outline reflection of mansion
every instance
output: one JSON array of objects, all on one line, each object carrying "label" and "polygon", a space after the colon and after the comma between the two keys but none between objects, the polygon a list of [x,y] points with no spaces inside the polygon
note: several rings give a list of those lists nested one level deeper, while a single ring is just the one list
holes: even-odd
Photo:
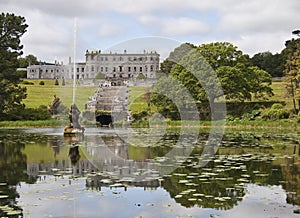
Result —
[{"label": "reflection of mansion", "polygon": [[[76,79],[94,79],[100,73],[104,74],[106,78],[110,80],[119,79],[123,80],[134,79],[138,77],[147,78],[155,78],[155,73],[159,68],[159,59],[160,55],[154,51],[149,52],[145,51],[142,53],[128,53],[125,49],[123,53],[102,53],[101,50],[87,50],[85,55],[86,57],[86,61],[81,63],[75,63],[75,67]],[[73,79],[74,73],[74,63],[71,62],[71,58],[69,58],[69,62],[66,66],[62,63],[56,62],[53,64],[40,63],[39,65],[32,65],[27,68],[27,79],[61,79],[63,78],[68,79]]]}]

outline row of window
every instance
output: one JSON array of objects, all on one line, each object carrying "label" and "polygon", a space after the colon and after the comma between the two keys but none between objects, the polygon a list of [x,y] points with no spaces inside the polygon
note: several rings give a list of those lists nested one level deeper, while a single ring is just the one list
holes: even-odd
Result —
[{"label": "row of window", "polygon": [[[100,61],[109,61],[109,59],[111,59],[113,61],[124,61],[125,59],[126,58],[119,56],[121,57],[112,57],[112,59],[110,58],[106,57],[102,57],[91,55],[92,56],[88,56],[87,59]],[[150,61],[159,61],[159,57],[155,57],[151,56],[150,57],[127,57],[127,61],[148,61],[148,58],[149,58]],[[95,58],[96,57],[98,58]]]},{"label": "row of window", "polygon": [[[112,77],[115,78],[119,77],[120,78],[134,78],[134,75],[132,74],[120,74],[116,75],[118,74],[113,74]],[[90,78],[94,78],[95,75],[94,74],[88,75],[90,74],[83,75],[85,74],[76,74],[76,78],[79,79],[89,78],[90,75]],[[149,74],[148,76],[146,73],[145,77],[153,78],[154,76],[153,74]],[[74,75],[71,75],[72,80],[74,77]]]},{"label": "row of window", "polygon": [[[158,70],[158,65],[156,65],[156,69],[154,65],[150,65],[150,66],[145,65],[144,67],[140,66],[139,67],[133,66],[123,67],[125,66],[113,67],[112,71],[115,72],[123,72],[127,70],[127,72],[143,72],[143,70],[146,72],[151,71],[149,72],[153,72],[155,70]],[[65,69],[58,70],[60,69],[44,69],[46,70],[40,69],[30,69],[30,72],[41,72],[39,73],[47,72],[45,73],[52,72],[50,73],[58,72],[56,73],[62,72],[63,74],[64,70]],[[107,67],[99,67],[91,66],[91,72],[109,72],[109,68]],[[77,73],[83,73],[85,72],[85,68],[83,67],[77,67],[76,70]],[[89,68],[90,67],[86,66],[86,71],[89,72]],[[74,68],[71,68],[71,71],[67,70],[67,72],[73,72]]]},{"label": "row of window", "polygon": [[[144,72],[142,71],[149,72],[147,71],[154,72],[152,71],[157,70],[158,70],[158,66],[157,64],[156,69],[154,65],[150,65],[149,68],[147,65],[143,67],[142,66],[138,67],[134,66],[133,67],[131,66],[126,67],[122,66],[117,67],[113,67],[112,71],[115,72],[120,71],[118,72],[123,72],[127,70],[127,72]],[[91,72],[96,72],[94,71],[101,72],[109,72],[109,68],[107,67],[99,67],[91,66]],[[87,65],[86,70],[88,72],[89,72],[89,68]],[[77,68],[77,72],[79,72],[79,68]],[[82,72],[85,70],[82,68],[83,71]]]},{"label": "row of window", "polygon": [[44,72],[48,73],[49,72],[54,73],[55,72],[59,73],[60,72],[64,72],[64,69],[60,70],[58,69],[54,70],[56,69],[44,69],[46,70],[40,69],[30,69],[30,72],[33,72],[31,73],[36,72],[40,72],[40,73]]}]

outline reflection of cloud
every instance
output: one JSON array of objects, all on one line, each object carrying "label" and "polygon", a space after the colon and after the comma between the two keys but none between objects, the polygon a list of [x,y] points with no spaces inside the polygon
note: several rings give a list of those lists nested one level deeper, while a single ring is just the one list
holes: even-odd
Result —
[{"label": "reflection of cloud", "polygon": [[[167,191],[161,188],[154,190],[145,190],[142,188],[137,188],[129,187],[126,192],[121,188],[116,189],[104,188],[100,191],[95,191],[87,190],[85,186],[85,179],[83,178],[72,180],[72,185],[68,185],[68,178],[52,181],[49,176],[46,181],[37,182],[37,184],[28,184],[22,183],[17,188],[18,193],[20,193],[19,204],[22,204],[23,211],[30,211],[32,217],[49,217],[52,215],[54,217],[134,217],[138,216],[147,217],[174,217],[190,215],[194,217],[209,217],[214,214],[218,217],[230,218],[241,217],[249,218],[252,217],[290,217],[292,212],[292,205],[286,205],[285,199],[286,195],[281,186],[269,186],[265,187],[252,184],[246,186],[247,190],[247,194],[239,205],[229,210],[218,210],[207,208],[201,208],[196,206],[192,208],[186,208],[177,203],[172,199]],[[116,191],[120,194],[113,194],[112,191]]]}]

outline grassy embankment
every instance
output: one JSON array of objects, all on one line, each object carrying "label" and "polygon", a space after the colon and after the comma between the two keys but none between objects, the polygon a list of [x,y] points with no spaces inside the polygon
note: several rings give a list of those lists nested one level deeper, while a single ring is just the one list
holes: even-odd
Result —
[{"label": "grassy embankment", "polygon": [[[230,128],[247,129],[259,130],[263,128],[272,131],[272,129],[279,129],[283,128],[288,130],[296,128],[299,126],[297,122],[292,122],[291,120],[285,119],[286,120],[268,121],[261,120],[249,121],[241,120],[226,122],[226,127]],[[144,110],[147,110],[147,104],[146,99],[143,95],[151,88],[147,87],[131,87],[130,92],[130,102],[131,100],[130,110],[133,112],[138,113]],[[274,81],[271,86],[273,90],[274,95],[268,99],[271,101],[284,101],[286,104],[285,108],[290,111],[292,111],[293,107],[292,99],[286,97],[286,92],[284,82],[280,81]],[[196,126],[206,127],[210,127],[211,123],[208,121],[191,121],[186,123],[183,125],[187,125],[191,127]],[[173,127],[177,127],[181,125],[181,121],[167,121],[167,125]],[[148,121],[141,121],[136,124],[136,126],[148,126]],[[151,110],[155,112],[155,107],[151,106]]]},{"label": "grassy embankment", "polygon": [[[27,108],[36,108],[42,105],[49,105],[53,100],[53,95],[56,94],[61,100],[62,104],[68,107],[71,105],[73,97],[73,81],[70,80],[66,81],[66,85],[62,86],[60,81],[58,86],[54,86],[55,80],[43,80],[46,85],[39,85],[40,80],[29,80],[35,84],[33,85],[22,85],[27,87],[27,98],[23,101]],[[288,120],[281,120],[279,121],[239,121],[229,122],[225,125],[233,127],[255,128],[268,127],[266,128],[281,127],[286,128],[297,127],[297,122],[292,123]],[[145,94],[150,91],[150,87],[130,87],[130,97],[129,99],[131,103],[129,108],[134,114],[142,111],[147,110],[148,106]],[[64,126],[66,121],[48,120],[46,121],[18,121],[12,122],[6,121],[0,122],[0,127],[29,127],[36,126],[40,127],[55,126]],[[83,111],[84,107],[88,100],[88,97],[93,95],[94,91],[98,88],[95,86],[77,86],[75,93],[75,102],[81,111]],[[285,96],[285,90],[283,82],[273,82],[272,87],[275,95],[269,99],[271,100],[286,101],[286,108],[290,110],[292,109],[292,101],[287,99]],[[169,121],[166,123],[170,126],[176,127],[181,125],[181,121]],[[211,122],[204,121],[200,121],[200,125],[204,127],[209,127]],[[191,126],[199,126],[199,122],[195,122],[191,121],[186,125]],[[155,112],[155,107],[151,106],[151,110]],[[143,126],[143,122],[139,123]]]},{"label": "grassy embankment", "polygon": [[[55,84],[55,80],[42,80],[46,84],[42,85],[38,85],[41,80],[26,80],[35,84],[31,85],[21,85],[27,88],[27,98],[22,101],[26,106],[26,108],[37,108],[41,105],[45,105],[47,106],[52,103],[54,98],[55,93],[60,99],[62,104],[68,108],[69,108],[73,101],[73,80],[67,80],[65,86],[62,86],[62,80],[59,80],[59,84],[57,87]],[[58,126],[62,127],[66,125],[66,121],[62,120],[41,120],[37,121],[4,121],[0,122],[0,127],[45,127]],[[75,102],[79,109],[83,111],[86,103],[88,102],[88,97],[93,95],[93,94],[97,88],[96,86],[77,86],[75,92]]]},{"label": "grassy embankment", "polygon": [[[63,105],[69,108],[72,103],[73,99],[73,81],[69,80],[66,81],[66,85],[64,86],[61,85],[62,81],[60,79],[58,86],[54,85],[56,81],[52,80],[43,80],[45,83],[45,85],[39,85],[40,80],[28,80],[34,83],[34,85],[24,85],[27,89],[27,98],[23,100],[23,101],[27,108],[36,108],[42,105],[48,106],[51,102],[52,104],[54,97],[53,97],[55,93],[60,99]],[[75,93],[75,102],[80,110],[84,110],[84,106],[88,101],[88,96],[92,96],[97,87],[93,86],[76,86]]]}]

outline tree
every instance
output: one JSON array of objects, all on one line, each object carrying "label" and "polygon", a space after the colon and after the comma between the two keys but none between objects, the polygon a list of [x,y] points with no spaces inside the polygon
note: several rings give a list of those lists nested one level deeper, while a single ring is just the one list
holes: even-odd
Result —
[{"label": "tree", "polygon": [[31,65],[34,65],[39,64],[38,59],[37,61],[37,57],[33,56],[35,55],[30,54],[28,55],[24,58],[22,57],[18,58],[18,67],[21,68],[26,68]]},{"label": "tree", "polygon": [[234,67],[238,65],[236,64],[243,64],[249,66],[250,64],[248,55],[244,55],[242,51],[237,49],[237,47],[232,44],[228,42],[213,42],[215,43],[204,44],[200,46],[197,48],[200,53],[206,60],[214,70],[222,66],[229,66]]},{"label": "tree", "polygon": [[268,51],[269,52],[264,52],[255,54],[250,60],[253,65],[266,71],[273,77],[282,77],[284,73],[284,66],[286,61],[281,53],[272,54],[272,53]]},{"label": "tree", "polygon": [[298,36],[299,38],[300,36],[300,30],[295,30],[291,33]]},{"label": "tree", "polygon": [[173,66],[174,66],[181,61],[182,58],[192,49],[196,48],[196,46],[190,43],[183,43],[178,47],[176,48],[170,53],[168,58],[161,63],[160,70],[156,73],[159,74],[168,74],[170,73]]},{"label": "tree", "polygon": [[[292,97],[293,102],[294,112],[296,114],[299,112],[300,108],[300,89],[299,85],[300,81],[300,43],[298,43],[295,48],[294,46],[294,51],[290,56],[286,63],[286,67],[285,84],[288,96]],[[298,101],[298,108],[296,105],[296,101]]]},{"label": "tree", "polygon": [[[287,95],[292,98],[294,110],[295,115],[299,112],[300,108],[300,90],[299,86],[300,78],[300,38],[296,39],[292,38],[291,40],[286,41],[285,45],[286,47],[282,52],[285,56],[286,57],[285,70],[285,86],[287,91]],[[291,33],[298,36],[300,36],[300,30],[296,30]],[[296,103],[296,99],[298,102],[298,107],[297,109]]]},{"label": "tree", "polygon": [[[217,42],[215,43],[205,44],[192,49],[175,65],[171,69],[167,74],[188,89],[194,101],[199,104],[208,104],[209,102],[211,112],[214,112],[214,105],[217,100],[225,95],[227,100],[239,100],[237,101],[251,100],[252,96],[259,98],[264,98],[273,94],[272,90],[269,86],[271,83],[271,76],[265,71],[252,66],[248,56],[243,54],[243,52],[237,49],[237,47],[227,42]],[[157,93],[153,93],[152,99],[154,104],[161,108],[174,110],[175,106],[168,106],[169,100]],[[163,92],[167,87],[170,88],[170,82],[163,80],[154,85],[154,91]],[[180,93],[179,86],[171,86],[173,88],[167,92],[169,93],[176,93],[176,95],[184,101],[184,96]],[[185,102],[187,108],[190,102]],[[160,103],[164,107],[160,107]]]},{"label": "tree", "polygon": [[26,98],[26,88],[23,88],[18,85],[20,82],[20,76],[15,69],[18,67],[18,63],[17,59],[22,53],[22,49],[23,47],[20,43],[20,39],[22,35],[26,32],[27,24],[25,24],[25,18],[20,16],[16,16],[13,14],[5,13],[7,14],[1,13],[0,18],[0,94],[0,119],[6,118],[5,114],[13,113],[21,108],[24,108],[24,104],[21,103],[24,98]]}]

